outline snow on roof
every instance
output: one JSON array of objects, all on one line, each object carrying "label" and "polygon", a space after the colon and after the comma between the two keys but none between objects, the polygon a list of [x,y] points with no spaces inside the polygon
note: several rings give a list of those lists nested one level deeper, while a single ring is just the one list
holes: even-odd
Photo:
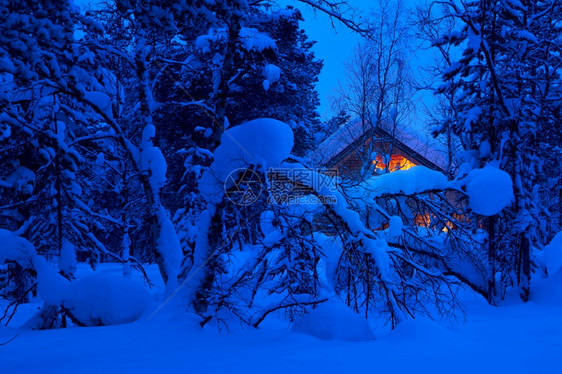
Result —
[{"label": "snow on roof", "polygon": [[[312,164],[319,167],[325,166],[349,147],[353,145],[365,135],[371,128],[369,124],[364,125],[360,119],[354,119],[343,126],[319,145],[316,151],[309,155],[309,159]],[[398,127],[395,131],[395,138],[398,142],[398,147],[407,152],[409,148],[433,164],[442,169],[447,169],[446,150],[434,139],[421,133]],[[379,134],[387,134],[391,132],[390,125],[386,125],[383,121],[375,130]]]}]

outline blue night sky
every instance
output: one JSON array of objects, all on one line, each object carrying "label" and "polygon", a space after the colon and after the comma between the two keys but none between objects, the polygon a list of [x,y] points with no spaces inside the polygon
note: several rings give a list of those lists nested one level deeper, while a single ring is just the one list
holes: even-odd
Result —
[{"label": "blue night sky", "polygon": [[[281,4],[294,6],[301,10],[305,20],[302,26],[311,40],[317,41],[313,49],[317,57],[325,62],[317,87],[321,101],[320,113],[325,120],[332,114],[329,101],[330,97],[334,96],[339,85],[345,81],[345,63],[351,60],[355,49],[361,41],[360,36],[335,21],[333,24],[328,16],[305,5],[296,0],[283,0]],[[414,74],[420,74],[419,68],[432,61],[432,52],[418,48],[413,48],[410,60]],[[348,0],[354,8],[359,9],[367,17],[376,0]],[[421,92],[416,94],[426,105],[430,105],[433,101],[431,92]],[[404,0],[408,7],[412,9],[423,0]],[[425,114],[421,113],[419,107],[417,116],[421,119]],[[415,40],[412,46],[417,46],[420,42]]]}]

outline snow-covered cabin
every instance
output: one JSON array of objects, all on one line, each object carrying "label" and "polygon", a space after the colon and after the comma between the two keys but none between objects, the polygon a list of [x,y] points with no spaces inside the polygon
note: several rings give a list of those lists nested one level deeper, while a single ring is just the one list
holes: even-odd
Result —
[{"label": "snow-covered cabin", "polygon": [[[365,124],[359,119],[350,121],[320,144],[318,148],[309,156],[309,160],[313,166],[332,175],[336,174],[344,180],[353,181],[364,180],[374,175],[409,169],[415,166],[424,166],[435,171],[444,172],[449,169],[446,149],[435,140],[423,134],[407,130],[402,127],[394,127],[387,123],[377,125]],[[432,222],[431,214],[412,205],[412,211],[416,211],[412,223],[417,226],[430,226]],[[448,191],[447,197],[451,204],[457,205],[457,195]]]},{"label": "snow-covered cabin", "polygon": [[[359,118],[349,122],[325,140],[309,157],[312,164],[318,168],[329,169],[337,169],[339,175],[345,179],[355,180],[365,176],[365,171],[376,173],[387,171],[405,170],[417,165],[422,165],[434,170],[443,171],[447,169],[447,160],[445,151],[441,149],[440,145],[431,138],[426,139],[420,134],[407,131],[401,127],[393,128],[390,124],[382,123],[378,125],[365,124]],[[371,166],[366,169],[365,165]]]}]

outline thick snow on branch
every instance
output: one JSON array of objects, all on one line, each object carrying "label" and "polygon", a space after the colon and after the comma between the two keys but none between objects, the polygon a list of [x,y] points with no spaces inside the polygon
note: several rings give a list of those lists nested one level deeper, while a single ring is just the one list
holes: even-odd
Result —
[{"label": "thick snow on branch", "polygon": [[154,191],[160,191],[166,181],[166,176],[167,166],[166,161],[160,149],[153,145],[153,139],[155,136],[155,129],[154,125],[147,125],[143,130],[142,136],[141,149],[139,157],[139,163],[142,171],[148,173],[150,182]]},{"label": "thick snow on branch", "polygon": [[261,52],[266,49],[270,49],[273,50],[277,49],[275,41],[268,35],[253,28],[242,28],[239,35],[241,40],[243,44],[243,48],[248,51],[254,51]]},{"label": "thick snow on branch", "polygon": [[265,169],[278,166],[289,157],[294,141],[292,129],[286,124],[277,120],[264,118],[251,121],[228,129],[223,133],[220,146],[215,150],[214,159],[209,171],[205,172],[199,184],[200,191],[214,199],[222,197],[224,183],[229,175],[237,169],[244,169],[254,166],[261,166]]},{"label": "thick snow on branch", "polygon": [[[388,290],[388,300],[395,316],[398,320],[402,320],[406,318],[398,304],[393,292],[394,286],[392,282],[395,277],[394,271],[390,265],[389,248],[382,234],[369,230],[362,221],[359,213],[352,209],[343,194],[339,191],[329,188],[329,184],[324,184],[321,188],[317,188],[311,181],[319,179],[321,177],[313,175],[309,178],[299,178],[297,172],[295,176],[295,181],[309,187],[317,192],[319,195],[332,197],[335,202],[327,206],[334,213],[345,223],[353,240],[357,242],[365,253],[369,253],[372,257],[380,275],[381,284]],[[302,165],[284,163],[284,167],[304,168]],[[311,174],[316,173],[311,170]]]},{"label": "thick snow on branch", "polygon": [[368,201],[386,195],[412,195],[435,191],[442,191],[448,189],[458,189],[464,186],[469,199],[469,206],[476,214],[487,216],[495,215],[508,206],[514,199],[512,182],[509,173],[489,165],[481,169],[475,169],[469,172],[467,176],[457,181],[448,181],[447,177],[442,173],[423,166],[416,166],[407,170],[402,170],[382,175],[371,177],[357,187],[348,191],[350,196],[361,201]]},{"label": "thick snow on branch", "polygon": [[77,269],[77,264],[76,251],[74,245],[70,241],[65,238],[63,241],[61,251],[59,258],[59,270],[67,274],[74,274]]},{"label": "thick snow on branch", "polygon": [[[261,52],[267,49],[276,50],[277,46],[274,40],[269,35],[254,28],[249,28],[243,27],[240,31],[239,36],[242,43],[242,48],[248,52]],[[212,44],[223,41],[226,36],[226,29],[211,29],[208,34],[202,35],[196,38],[195,45],[198,51],[202,53],[211,53],[212,49]]]},{"label": "thick snow on branch", "polygon": [[214,35],[202,35],[198,37],[197,37],[195,42],[195,46],[197,50],[198,50],[202,53],[210,53],[211,51],[211,42],[216,38],[212,36]]},{"label": "thick snow on branch", "polygon": [[358,191],[367,195],[371,198],[379,197],[386,194],[393,195],[400,194],[411,195],[423,193],[428,191],[441,190],[445,189],[449,187],[449,183],[446,176],[438,171],[432,170],[423,166],[416,166],[406,170],[401,170],[377,176],[374,176],[362,183]]},{"label": "thick snow on branch", "polygon": [[164,207],[160,206],[158,214],[158,223],[160,227],[160,234],[156,243],[159,253],[161,254],[168,278],[168,282],[166,284],[166,293],[170,295],[177,285],[177,279],[181,265],[182,255],[182,248],[174,226],[169,216],[169,214]]},{"label": "thick snow on branch", "polygon": [[277,66],[272,64],[268,64],[264,66],[262,74],[265,79],[263,82],[263,86],[266,92],[269,90],[270,86],[279,81],[281,74],[281,69]]},{"label": "thick snow on branch", "polygon": [[33,267],[32,262],[33,258],[36,254],[34,247],[27,239],[19,237],[12,232],[4,229],[0,229],[0,265],[9,261],[16,262],[24,268],[29,269]]},{"label": "thick snow on branch", "polygon": [[486,216],[491,216],[497,214],[511,203],[514,198],[512,181],[508,173],[500,169],[490,166],[483,167],[485,168],[472,170],[464,180],[466,184],[466,191],[469,197],[469,206],[475,213]]},{"label": "thick snow on branch", "polygon": [[[277,120],[264,118],[251,121],[228,129],[222,134],[221,141],[214,154],[214,160],[209,169],[204,172],[199,182],[198,188],[207,202],[207,207],[198,218],[196,243],[191,275],[193,287],[191,289],[193,293],[201,283],[204,271],[199,271],[199,267],[203,266],[209,254],[209,242],[208,237],[212,219],[224,195],[225,182],[230,174],[233,183],[237,175],[236,171],[240,168],[240,172],[252,166],[261,166],[265,172],[267,168],[279,166],[284,160],[288,158],[293,147],[293,131],[287,124]],[[187,299],[194,299],[192,295]]]},{"label": "thick snow on branch", "polygon": [[95,106],[101,111],[109,118],[113,119],[113,113],[111,104],[111,100],[109,96],[102,92],[92,91],[90,92],[84,92],[84,99],[90,103]]},{"label": "thick snow on branch", "polygon": [[33,191],[36,179],[35,174],[29,169],[25,167],[20,166],[11,174],[4,180],[0,180],[0,186],[15,189],[16,191],[24,193],[30,195]]}]

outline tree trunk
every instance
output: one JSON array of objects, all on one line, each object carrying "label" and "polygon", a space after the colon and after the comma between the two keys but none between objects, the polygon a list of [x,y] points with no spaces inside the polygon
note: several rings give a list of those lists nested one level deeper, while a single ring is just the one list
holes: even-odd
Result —
[{"label": "tree trunk", "polygon": [[525,302],[529,301],[530,291],[531,268],[530,243],[527,232],[522,232],[520,239],[520,262],[521,260],[520,269],[520,284],[521,290],[520,294],[521,300]]},{"label": "tree trunk", "polygon": [[488,302],[492,305],[496,305],[496,298],[497,294],[495,277],[496,269],[496,227],[497,217],[493,216],[488,218],[488,287],[487,296]]},{"label": "tree trunk", "polygon": [[[210,208],[213,213],[210,217],[208,235],[206,245],[197,249],[205,251],[201,256],[193,256],[200,258],[199,264],[195,260],[190,273],[201,271],[202,275],[198,282],[194,282],[196,288],[193,297],[193,306],[196,312],[201,314],[207,310],[208,304],[208,296],[214,282],[215,270],[216,264],[209,258],[219,245],[222,237],[222,226],[223,204],[218,204]],[[214,135],[212,148],[213,152],[220,145],[225,123],[228,100],[230,93],[230,80],[234,72],[234,61],[239,41],[239,35],[241,27],[239,16],[234,13],[230,18],[228,24],[228,40],[223,65],[220,74],[220,80],[217,91],[216,98],[215,111],[216,117],[213,121],[213,125]]]}]

